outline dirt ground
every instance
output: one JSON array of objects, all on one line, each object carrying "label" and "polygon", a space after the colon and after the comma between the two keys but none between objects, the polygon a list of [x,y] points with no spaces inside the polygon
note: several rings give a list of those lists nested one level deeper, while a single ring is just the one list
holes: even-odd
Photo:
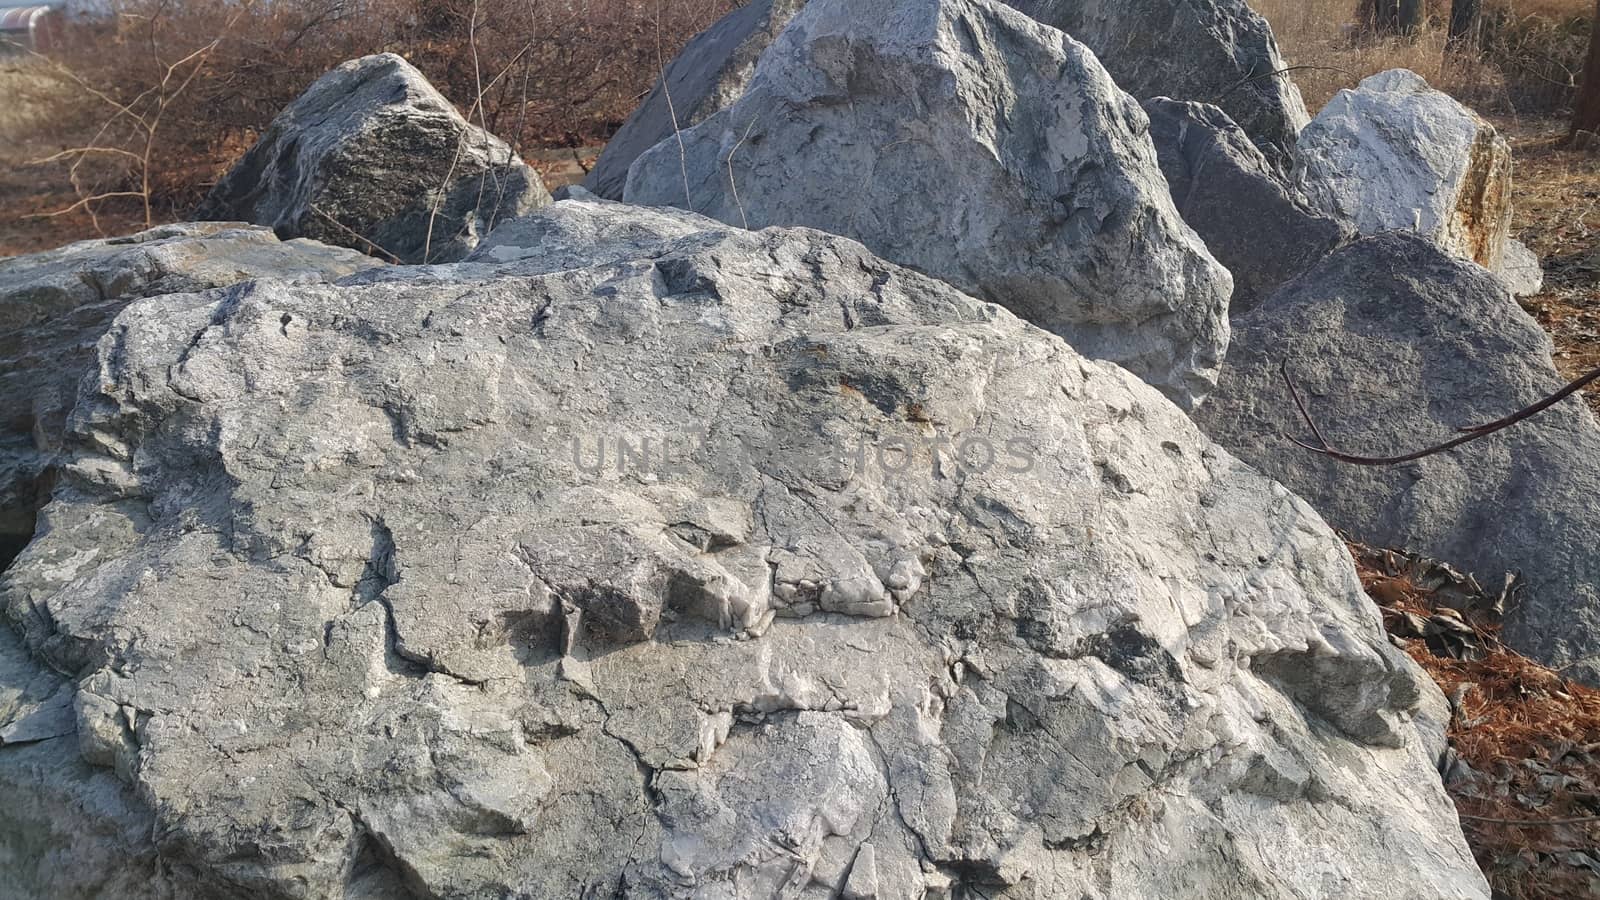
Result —
[{"label": "dirt ground", "polygon": [[[1512,139],[1516,161],[1514,234],[1540,257],[1545,273],[1545,288],[1540,294],[1523,299],[1523,306],[1551,333],[1556,345],[1556,363],[1570,379],[1600,367],[1600,152],[1565,149],[1566,125],[1561,121],[1501,119],[1495,123]],[[1589,403],[1600,415],[1600,391],[1590,390]]]},{"label": "dirt ground", "polygon": [[1496,610],[1502,581],[1479,581],[1438,562],[1411,555],[1351,545],[1365,588],[1380,610],[1389,633],[1439,685],[1450,703],[1449,746],[1440,771],[1461,816],[1463,831],[1498,900],[1567,900],[1600,897],[1600,774],[1600,691],[1575,684],[1501,645]]}]

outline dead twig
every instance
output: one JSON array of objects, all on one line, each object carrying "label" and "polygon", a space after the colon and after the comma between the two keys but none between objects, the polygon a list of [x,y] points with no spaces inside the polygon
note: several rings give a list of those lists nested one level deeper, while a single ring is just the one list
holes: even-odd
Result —
[{"label": "dead twig", "polygon": [[1600,822],[1600,815],[1555,819],[1527,820],[1487,817],[1458,813],[1458,817],[1465,820],[1483,823],[1516,826],[1557,826]]},{"label": "dead twig", "polygon": [[[152,173],[155,153],[163,119],[174,102],[187,91],[204,69],[209,58],[245,12],[241,9],[232,16],[212,40],[174,62],[168,63],[162,58],[156,36],[157,16],[149,17],[149,51],[159,74],[157,81],[124,104],[69,68],[32,50],[30,54],[46,62],[89,95],[111,107],[113,111],[88,144],[63,150],[36,162],[45,163],[71,159],[68,175],[80,199],[66,208],[36,217],[51,218],[83,209],[89,215],[99,231],[94,204],[112,198],[136,198],[142,201],[144,224],[147,228],[154,225]],[[107,155],[131,159],[139,189],[91,193],[84,189],[79,178],[80,167],[92,155]],[[102,140],[118,122],[126,120],[134,130],[134,141],[138,151],[102,144]],[[179,76],[186,67],[187,74]]]},{"label": "dead twig", "polygon": [[732,198],[740,214],[742,228],[749,231],[749,224],[741,201],[738,192],[733,163],[733,157],[746,141],[758,120],[753,118],[745,132],[730,151],[727,158],[727,166],[729,182],[732,194]]},{"label": "dead twig", "polygon": [[[485,179],[493,179],[496,187],[496,201],[488,222],[488,229],[492,229],[504,201],[506,187],[505,178],[495,171],[490,132],[484,97],[530,52],[538,40],[531,37],[522,47],[486,85],[483,80],[477,33],[480,10],[479,0],[474,0],[468,25],[468,42],[475,86],[474,99],[464,116],[468,126],[459,133],[451,162],[431,204],[425,237],[422,262],[426,264],[432,261],[432,247],[437,219],[462,158],[471,129],[472,117],[477,114],[482,137],[482,148],[487,169],[479,180],[476,210],[482,211]],[[506,161],[508,165],[521,158],[519,148],[513,148]],[[459,238],[470,225],[465,221],[451,238]]]},{"label": "dead twig", "polygon": [[1306,64],[1291,66],[1261,74],[1253,74],[1235,83],[1217,95],[1213,102],[1219,102],[1240,88],[1253,82],[1276,77],[1285,76],[1297,71],[1331,71],[1354,78],[1356,74],[1345,68],[1331,66]]},{"label": "dead twig", "polygon": [[662,47],[662,10],[660,0],[657,1],[655,22],[657,67],[660,72],[660,85],[667,104],[679,153],[680,170],[685,194],[685,210],[694,211],[687,167],[686,145],[682,134],[682,130],[670,88],[666,63]]},{"label": "dead twig", "polygon": [[1337,461],[1353,465],[1380,467],[1408,463],[1445,452],[1504,430],[1535,416],[1600,380],[1600,368],[1577,379],[1559,391],[1502,419],[1483,425],[1458,429],[1459,437],[1435,446],[1402,455],[1389,457],[1371,457],[1344,453],[1334,448],[1316,423],[1289,372],[1288,361],[1284,360],[1281,367],[1282,377],[1302,417],[1311,430],[1318,443],[1314,444],[1292,437],[1288,438],[1297,446]]},{"label": "dead twig", "polygon": [[317,206],[311,205],[311,211],[321,217],[346,234],[365,245],[368,249],[369,254],[380,255],[392,263],[399,264],[403,262],[398,256],[360,234]]}]

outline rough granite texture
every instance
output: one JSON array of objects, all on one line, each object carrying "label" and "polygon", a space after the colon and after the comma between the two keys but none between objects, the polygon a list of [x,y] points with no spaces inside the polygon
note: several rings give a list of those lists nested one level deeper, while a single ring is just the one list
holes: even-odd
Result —
[{"label": "rough granite texture", "polygon": [[91,372],[95,345],[125,305],[137,298],[217,287],[257,278],[335,278],[381,264],[368,256],[306,240],[280,242],[270,230],[233,223],[167,225],[126,237],[81,242],[47,252],[0,260],[0,569],[33,535],[35,510],[47,500],[55,462],[62,451],[64,426],[83,376]]},{"label": "rough granite texture", "polygon": [[1153,97],[1142,104],[1151,121],[1150,132],[1175,204],[1186,223],[1195,229],[1211,253],[1232,273],[1235,286],[1230,309],[1233,316],[1246,312],[1272,291],[1301,274],[1354,235],[1338,220],[1316,211],[1282,180],[1241,129],[1218,106]]},{"label": "rough granite texture", "polygon": [[463,258],[499,221],[523,214],[551,202],[539,176],[505,142],[470,123],[415,68],[394,53],[380,53],[344,63],[319,79],[273,121],[261,138],[212,190],[194,214],[200,220],[241,220],[271,227],[282,238],[309,237],[406,263],[447,262]]},{"label": "rough granite texture", "polygon": [[739,7],[690,41],[667,67],[661,79],[609,142],[584,182],[584,187],[604,199],[622,200],[629,167],[638,156],[664,140],[670,139],[677,130],[692,127],[736,100],[747,87],[760,55],[804,4],[806,0],[756,0]]},{"label": "rough granite texture", "polygon": [[1501,270],[1510,233],[1512,160],[1508,142],[1489,123],[1445,93],[1432,89],[1419,74],[1400,68],[1368,77],[1357,89],[1340,91],[1302,133],[1295,180],[1316,207],[1349,223],[1363,236],[1403,230],[1423,235],[1449,253],[1496,271]]},{"label": "rough granite texture", "polygon": [[1438,693],[1384,635],[1341,541],[1304,502],[1207,441],[1180,410],[1119,367],[1088,361],[1052,335],[840,238],[809,230],[741,231],[683,215],[661,230],[621,205],[571,201],[557,207],[524,258],[359,274],[336,286],[266,282],[132,303],[105,337],[71,425],[76,454],[35,542],[0,580],[0,599],[27,647],[0,639],[0,715],[0,786],[0,843],[12,891],[30,898],[672,897],[719,898],[1488,897],[1433,766]]},{"label": "rough granite texture", "polygon": [[802,225],[858,239],[882,257],[917,269],[994,302],[1063,337],[1088,356],[1120,363],[1190,409],[1208,393],[1226,347],[1230,277],[1177,214],[1147,133],[1148,120],[1083,45],[992,0],[922,0],[867,6],[848,0],[811,0],[762,57],[750,87],[738,102],[682,134],[686,155],[675,141],[661,143],[635,161],[625,194],[629,203],[682,206],[740,226]]},{"label": "rough granite texture", "polygon": [[1287,360],[1328,440],[1343,452],[1390,457],[1452,439],[1457,428],[1495,421],[1552,393],[1564,383],[1551,360],[1552,341],[1493,277],[1476,266],[1454,259],[1421,238],[1398,232],[1353,243],[1235,322],[1236,336],[1218,391],[1196,418],[1207,434],[1304,497],[1334,526],[1366,544],[1419,551],[1490,579],[1519,571],[1526,583],[1524,602],[1508,614],[1504,636],[1510,645],[1581,680],[1600,684],[1600,522],[1600,427],[1581,399],[1570,399],[1531,420],[1455,451],[1398,467],[1370,468],[1340,464],[1291,445],[1285,435],[1311,440],[1281,379],[1280,365]]},{"label": "rough granite texture", "polygon": [[1220,105],[1244,130],[1277,169],[1287,171],[1292,165],[1297,135],[1310,119],[1300,94],[1288,73],[1268,20],[1253,11],[1246,0],[1004,0],[1011,5],[1089,45],[1122,88],[1141,100],[1161,96]]}]

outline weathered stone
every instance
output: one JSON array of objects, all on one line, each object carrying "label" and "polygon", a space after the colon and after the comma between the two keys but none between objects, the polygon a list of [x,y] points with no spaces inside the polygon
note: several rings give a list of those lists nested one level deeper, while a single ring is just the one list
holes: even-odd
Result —
[{"label": "weathered stone", "polygon": [[[127,779],[161,864],[132,895],[288,897],[875,897],[888,900],[980,892],[992,898],[1488,896],[1411,716],[1438,700],[1423,674],[1387,642],[1341,542],[1301,500],[1208,442],[1178,409],[1119,367],[1084,359],[1055,337],[841,238],[800,228],[751,232],[663,213],[634,230],[628,206],[576,201],[559,206],[522,259],[364,273],[335,286],[273,283],[135,302],[120,315],[73,417],[76,458],[45,515],[50,525],[0,581],[0,599],[35,657],[77,675],[81,754]],[[41,872],[38,848],[11,831],[82,776],[82,763],[40,786],[18,760],[23,748],[0,747],[1,846],[24,846],[21,872]],[[594,234],[602,263],[574,267],[560,244]]]},{"label": "weathered stone", "polygon": [[1397,69],[1369,77],[1357,89],[1341,91],[1302,133],[1295,181],[1317,207],[1350,223],[1363,236],[1392,231],[1410,231],[1424,236],[1449,253],[1496,271],[1501,268],[1511,223],[1511,156],[1508,143],[1489,123],[1409,70]]},{"label": "weathered stone", "polygon": [[272,227],[281,238],[308,237],[406,263],[455,261],[466,255],[499,221],[517,216],[551,202],[539,177],[506,143],[466,120],[417,70],[396,54],[384,53],[346,62],[322,77],[274,120],[260,139],[211,191],[194,215],[201,220],[241,220]]},{"label": "weathered stone", "polygon": [[80,242],[57,250],[0,261],[0,568],[33,536],[35,511],[47,499],[53,466],[62,448],[63,431],[81,379],[92,369],[94,346],[123,307],[136,298],[223,286],[254,278],[338,277],[381,264],[367,256],[305,240],[281,242],[268,230],[232,223],[168,225],[128,237]]},{"label": "weathered stone", "polygon": [[682,206],[739,226],[803,225],[858,239],[881,256],[938,277],[1061,335],[1087,356],[1118,362],[1190,408],[1208,392],[1226,346],[1230,277],[1177,215],[1147,134],[1147,118],[1080,43],[991,0],[922,0],[870,7],[847,0],[811,0],[762,58],[751,86],[737,103],[680,135],[687,154],[673,141],[658,145],[635,161],[625,195],[630,203]]},{"label": "weathered stone", "polygon": [[1185,222],[1195,229],[1210,251],[1231,273],[1235,282],[1230,312],[1235,315],[1248,311],[1265,295],[1310,268],[1352,235],[1336,220],[1311,209],[1304,199],[1288,188],[1243,131],[1219,107],[1156,97],[1142,104],[1151,121],[1150,133],[1174,201]]},{"label": "weathered stone", "polygon": [[739,7],[690,41],[669,65],[648,96],[610,140],[583,185],[599,197],[621,201],[630,167],[638,156],[682,129],[694,126],[735,101],[746,89],[760,55],[804,4],[805,0],[755,0]]},{"label": "weathered stone", "polygon": [[[152,838],[154,814],[136,800],[133,790],[108,771],[94,768],[80,755],[70,723],[74,687],[69,680],[40,666],[29,654],[10,628],[0,623],[0,798],[0,896],[12,900],[62,900],[66,898],[107,897],[150,900],[166,897],[156,876],[159,864]],[[50,700],[65,695],[68,719],[54,734],[19,735],[19,727],[46,714],[59,721],[61,706],[48,707]]]},{"label": "weathered stone", "polygon": [[1301,95],[1288,74],[1268,21],[1250,8],[1247,0],[1004,0],[1011,5],[1087,44],[1097,55],[1121,87],[1141,100],[1159,96],[1217,104],[1236,121],[1278,170],[1291,168],[1297,136],[1309,119]]},{"label": "weathered stone", "polygon": [[1495,273],[1515,296],[1529,296],[1542,292],[1544,284],[1544,277],[1541,260],[1537,254],[1520,241],[1510,238],[1505,244],[1500,264]]},{"label": "weathered stone", "polygon": [[671,209],[634,208],[628,215],[618,215],[596,195],[579,186],[568,191],[570,200],[549,207],[537,214],[510,220],[498,229],[469,256],[465,262],[494,264],[525,261],[545,272],[592,266],[640,258],[641,248],[670,247],[675,239],[727,230],[712,219]]},{"label": "weathered stone", "polygon": [[1328,439],[1345,452],[1388,457],[1450,440],[1459,428],[1495,421],[1553,392],[1564,383],[1551,362],[1551,339],[1486,271],[1448,256],[1415,235],[1392,233],[1351,244],[1235,322],[1236,336],[1218,391],[1197,419],[1210,436],[1302,495],[1333,525],[1365,543],[1411,549],[1487,576],[1520,571],[1527,589],[1522,604],[1509,612],[1504,635],[1509,644],[1576,677],[1600,682],[1600,552],[1592,539],[1600,530],[1600,428],[1581,399],[1571,399],[1527,422],[1449,453],[1397,467],[1367,468],[1338,463],[1291,445],[1287,434],[1310,440],[1279,374],[1285,359]]}]

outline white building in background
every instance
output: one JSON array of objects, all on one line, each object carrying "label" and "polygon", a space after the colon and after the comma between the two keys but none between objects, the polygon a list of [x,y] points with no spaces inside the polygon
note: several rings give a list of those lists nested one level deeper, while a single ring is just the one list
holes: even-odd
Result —
[{"label": "white building in background", "polygon": [[64,4],[32,4],[24,5],[0,3],[0,53],[18,53],[30,50],[44,50],[49,48],[55,40],[64,21]]},{"label": "white building in background", "polygon": [[103,18],[111,15],[113,0],[51,0],[47,2],[15,0],[0,0],[0,55],[22,53],[28,50],[46,50],[60,37],[62,27],[68,22]]}]

